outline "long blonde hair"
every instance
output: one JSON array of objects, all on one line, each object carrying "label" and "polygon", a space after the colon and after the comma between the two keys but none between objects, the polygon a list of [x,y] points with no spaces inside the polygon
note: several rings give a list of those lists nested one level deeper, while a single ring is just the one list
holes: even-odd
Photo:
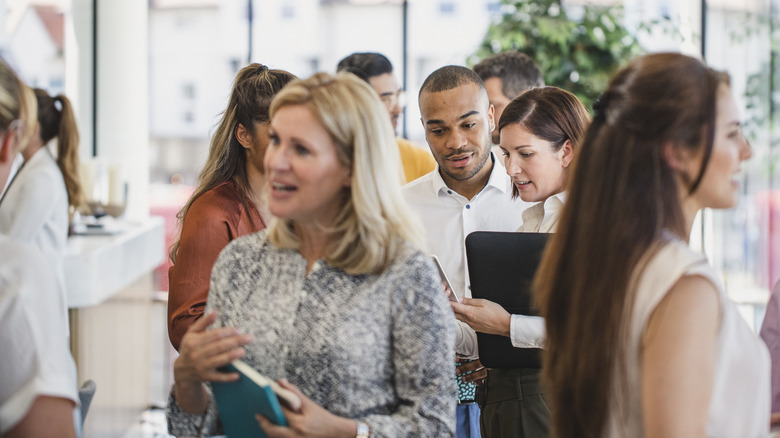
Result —
[{"label": "long blonde hair", "polygon": [[[343,73],[334,76],[326,73],[318,73],[307,79],[294,81],[278,94],[271,106],[271,118],[282,107],[292,105],[305,105],[328,132],[333,140],[341,164],[351,171],[351,186],[344,189],[343,204],[332,227],[322,230],[331,235],[331,245],[325,259],[327,263],[350,274],[378,274],[385,270],[399,254],[406,241],[419,249],[424,247],[421,226],[410,213],[401,193],[403,174],[393,130],[387,117],[385,108],[372,88],[353,74]],[[291,220],[273,219],[267,232],[271,243],[280,248],[298,249],[300,242],[294,231],[294,224]]]},{"label": "long blonde hair", "polygon": [[[265,65],[254,63],[241,69],[235,79],[227,107],[223,113],[216,131],[211,140],[208,157],[198,179],[198,186],[183,208],[178,212],[177,217],[180,226],[193,202],[206,192],[229,180],[234,181],[241,195],[245,211],[250,208],[246,200],[256,201],[250,188],[246,170],[246,150],[238,141],[235,134],[239,124],[243,125],[253,139],[256,135],[255,123],[265,123],[270,121],[269,108],[273,97],[289,82],[296,77],[285,70],[270,69]],[[180,241],[178,239],[170,248],[169,257],[175,263]],[[251,215],[249,217],[251,228],[256,228]]]}]

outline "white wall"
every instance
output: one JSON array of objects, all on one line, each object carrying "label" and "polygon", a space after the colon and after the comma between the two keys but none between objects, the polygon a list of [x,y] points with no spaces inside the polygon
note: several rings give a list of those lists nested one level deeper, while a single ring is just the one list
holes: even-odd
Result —
[{"label": "white wall", "polygon": [[[126,216],[130,219],[148,217],[149,158],[148,95],[148,16],[147,1],[118,2],[111,0],[97,0],[98,39],[97,54],[97,126],[95,142],[99,159],[106,165],[120,165],[129,188]],[[92,17],[91,0],[73,0],[73,28],[67,27],[66,50],[78,55],[76,60],[69,60],[68,73],[65,86],[77,96],[77,118],[82,135],[81,156],[83,160],[91,156],[92,84]]]}]

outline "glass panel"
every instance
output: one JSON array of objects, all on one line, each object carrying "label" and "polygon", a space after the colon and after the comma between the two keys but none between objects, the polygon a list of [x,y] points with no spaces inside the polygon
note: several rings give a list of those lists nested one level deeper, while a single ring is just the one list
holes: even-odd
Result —
[{"label": "glass panel", "polygon": [[709,65],[730,73],[732,91],[742,112],[743,131],[752,144],[753,158],[742,165],[740,204],[733,210],[706,211],[704,218],[704,246],[713,266],[722,271],[729,296],[738,304],[743,315],[754,328],[759,329],[770,289],[780,276],[780,265],[775,261],[780,254],[780,245],[775,244],[776,225],[780,225],[776,219],[780,198],[774,190],[776,152],[776,132],[772,135],[772,126],[777,117],[770,99],[774,90],[770,84],[770,64],[776,60],[772,57],[770,42],[771,25],[768,5],[758,0],[720,0],[709,2],[707,12],[706,55]]},{"label": "glass panel", "polygon": [[71,3],[65,0],[49,1],[44,4],[32,4],[28,1],[10,1],[0,2],[0,23],[3,27],[0,33],[0,54],[6,62],[14,68],[22,80],[32,87],[43,88],[53,95],[64,92],[65,76],[65,31],[66,9]]}]

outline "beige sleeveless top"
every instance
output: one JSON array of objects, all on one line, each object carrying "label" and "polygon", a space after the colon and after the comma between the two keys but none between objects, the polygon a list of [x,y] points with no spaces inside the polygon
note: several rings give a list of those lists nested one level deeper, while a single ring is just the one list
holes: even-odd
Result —
[{"label": "beige sleeveless top", "polygon": [[726,296],[720,279],[705,257],[691,249],[687,244],[676,238],[669,236],[656,253],[652,255],[636,283],[637,287],[630,326],[624,329],[625,368],[619,370],[617,364],[613,374],[613,389],[607,421],[607,437],[644,437],[641,404],[641,370],[642,358],[641,341],[650,316],[671,287],[683,276],[700,275],[713,283],[718,291],[722,312],[717,341],[713,389],[707,420],[707,437],[737,438],[764,437],[769,435],[770,395],[770,364],[767,349],[739,314],[736,307]]}]

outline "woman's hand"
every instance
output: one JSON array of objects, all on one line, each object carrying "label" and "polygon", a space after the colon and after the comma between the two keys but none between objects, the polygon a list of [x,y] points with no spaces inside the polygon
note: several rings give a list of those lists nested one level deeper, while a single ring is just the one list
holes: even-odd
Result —
[{"label": "woman's hand", "polygon": [[223,327],[207,330],[216,318],[216,312],[210,312],[193,323],[183,337],[180,348],[180,354],[174,364],[175,395],[178,405],[186,411],[193,413],[202,413],[207,407],[208,399],[202,384],[207,381],[229,382],[238,379],[238,373],[220,373],[217,368],[227,364],[236,359],[243,357],[245,353],[243,346],[252,340],[251,335],[240,334],[237,329],[230,327]]},{"label": "woman's hand", "polygon": [[510,331],[511,315],[502,307],[496,303],[483,299],[473,299],[463,297],[462,303],[450,302],[452,308],[457,319],[469,325],[474,331],[483,333],[500,335],[510,337]]},{"label": "woman's hand", "polygon": [[257,420],[261,427],[270,438],[309,437],[355,437],[357,433],[357,425],[356,421],[334,415],[329,412],[304,395],[296,386],[281,378],[278,383],[284,388],[293,391],[302,401],[300,411],[294,411],[282,403],[283,410],[288,423],[288,427],[277,426],[261,415],[256,415]]}]

